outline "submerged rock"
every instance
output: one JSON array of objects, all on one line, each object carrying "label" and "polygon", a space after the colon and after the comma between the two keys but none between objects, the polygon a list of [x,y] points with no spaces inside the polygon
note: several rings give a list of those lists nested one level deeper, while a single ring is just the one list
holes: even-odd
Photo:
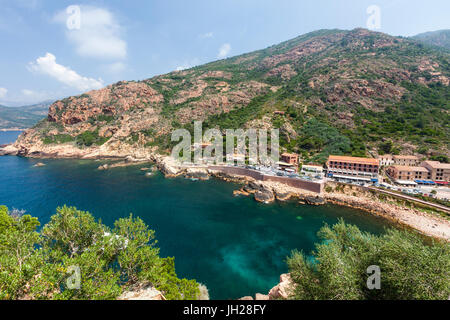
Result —
[{"label": "submerged rock", "polygon": [[42,167],[47,165],[41,162],[37,163],[32,167]]}]

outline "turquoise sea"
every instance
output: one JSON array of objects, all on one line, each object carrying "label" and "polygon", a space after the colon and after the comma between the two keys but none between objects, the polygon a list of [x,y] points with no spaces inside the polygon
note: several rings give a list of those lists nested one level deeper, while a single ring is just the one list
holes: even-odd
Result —
[{"label": "turquoise sea", "polygon": [[[197,182],[181,178],[167,180],[159,173],[152,177],[146,177],[139,167],[118,168],[107,171],[96,170],[101,162],[70,160],[36,160],[9,156],[0,158],[0,203],[12,208],[25,209],[29,214],[39,217],[41,223],[46,223],[57,207],[65,204],[89,211],[110,226],[118,218],[127,216],[131,213],[140,217],[155,231],[162,256],[174,256],[178,276],[196,279],[207,286],[212,299],[234,299],[259,292],[265,294],[278,282],[280,274],[287,272],[286,258],[294,248],[309,253],[318,240],[316,233],[324,223],[333,224],[341,217],[367,231],[377,234],[382,232],[386,222],[360,211],[336,206],[300,206],[293,203],[260,204],[247,197],[234,197],[232,193],[239,186],[216,180]],[[11,133],[0,133],[0,144],[10,142]],[[32,167],[38,162],[44,162],[46,167]]]}]

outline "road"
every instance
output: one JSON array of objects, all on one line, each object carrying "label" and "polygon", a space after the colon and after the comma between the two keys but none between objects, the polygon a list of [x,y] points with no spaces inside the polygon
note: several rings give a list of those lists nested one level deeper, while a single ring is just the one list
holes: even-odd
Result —
[{"label": "road", "polygon": [[427,205],[428,206],[439,209],[445,212],[450,213],[450,208],[442,205],[430,202],[425,201],[417,198],[394,192],[377,188],[373,187],[368,187],[368,189],[380,192],[385,194],[392,195],[397,197]]}]

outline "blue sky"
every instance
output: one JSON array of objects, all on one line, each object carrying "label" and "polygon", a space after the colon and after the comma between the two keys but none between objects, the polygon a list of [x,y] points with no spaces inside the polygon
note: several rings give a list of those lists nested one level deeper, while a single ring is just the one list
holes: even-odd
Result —
[{"label": "blue sky", "polygon": [[[0,104],[11,105],[29,104],[76,94],[102,87],[120,80],[138,80],[266,47],[311,31],[322,29],[367,27],[368,16],[367,8],[375,4],[380,10],[379,31],[394,35],[408,36],[423,32],[450,28],[450,0],[427,1],[403,0],[316,0],[312,1],[298,0],[141,0],[78,1],[52,0],[0,0]],[[66,12],[68,6],[78,6],[80,15],[75,11]]]}]

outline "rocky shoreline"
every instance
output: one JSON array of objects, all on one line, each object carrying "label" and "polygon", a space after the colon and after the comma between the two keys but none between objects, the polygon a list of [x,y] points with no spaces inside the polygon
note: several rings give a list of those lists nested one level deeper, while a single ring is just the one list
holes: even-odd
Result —
[{"label": "rocky shoreline", "polygon": [[383,202],[374,193],[355,186],[346,186],[338,191],[337,184],[328,183],[327,187],[333,188],[331,192],[316,193],[306,190],[293,187],[279,182],[269,181],[261,181],[245,176],[228,174],[206,166],[185,167],[181,166],[170,157],[148,152],[148,150],[133,149],[131,153],[129,149],[111,151],[98,148],[87,149],[80,153],[81,149],[75,148],[66,149],[62,146],[43,149],[42,146],[36,147],[37,152],[30,149],[22,150],[15,145],[9,145],[0,149],[0,155],[11,155],[42,159],[49,158],[102,160],[119,161],[112,164],[100,165],[99,170],[106,170],[118,167],[133,166],[148,163],[155,163],[157,168],[168,178],[183,176],[187,178],[198,180],[207,180],[211,177],[240,184],[243,186],[234,192],[234,196],[253,196],[256,201],[267,204],[277,201],[294,201],[302,205],[317,205],[334,204],[358,209],[386,219],[393,223],[413,229],[429,237],[450,241],[450,220],[427,213],[413,206],[402,206],[391,197],[384,196]]},{"label": "rocky shoreline", "polygon": [[450,220],[428,213],[413,205],[402,205],[392,197],[379,194],[372,190],[367,190],[357,186],[342,185],[335,183],[327,183],[327,189],[331,189],[320,194],[289,186],[278,182],[268,181],[259,181],[249,177],[228,174],[206,167],[184,168],[178,166],[171,158],[158,156],[156,160],[159,169],[167,178],[182,176],[203,180],[213,177],[243,185],[240,189],[234,191],[234,196],[253,196],[256,201],[267,204],[277,201],[294,201],[302,205],[320,205],[333,204],[357,209],[384,218],[394,224],[414,230],[424,235],[441,240],[450,241]]}]

